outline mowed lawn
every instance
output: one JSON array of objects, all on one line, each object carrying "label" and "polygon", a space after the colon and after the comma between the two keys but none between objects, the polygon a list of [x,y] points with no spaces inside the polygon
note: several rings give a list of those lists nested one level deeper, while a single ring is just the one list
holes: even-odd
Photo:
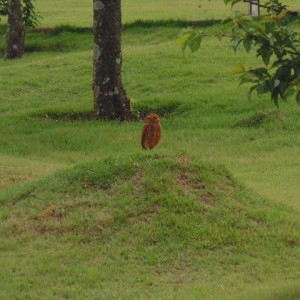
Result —
[{"label": "mowed lawn", "polygon": [[[277,109],[267,96],[259,98],[254,94],[251,100],[247,99],[248,86],[239,86],[237,78],[230,73],[235,64],[242,63],[247,66],[262,64],[253,55],[240,50],[234,54],[228,41],[207,38],[197,53],[182,53],[176,39],[181,26],[166,22],[147,28],[133,22],[139,19],[155,21],[174,19],[184,20],[219,19],[230,14],[230,7],[225,7],[222,1],[127,1],[123,1],[123,22],[133,25],[124,28],[122,40],[123,54],[123,82],[136,113],[157,112],[161,117],[163,133],[160,145],[149,154],[141,150],[140,139],[143,121],[128,123],[95,121],[87,118],[92,110],[92,32],[60,27],[55,34],[27,32],[26,41],[28,53],[21,60],[9,61],[0,60],[0,183],[0,228],[1,250],[0,263],[5,271],[0,274],[0,298],[7,299],[112,299],[116,298],[199,299],[199,294],[204,299],[298,299],[300,274],[299,232],[300,190],[300,108],[292,98]],[[37,7],[43,17],[40,27],[54,27],[62,24],[90,28],[92,16],[90,3],[73,0],[67,4],[62,1],[37,1]],[[205,28],[213,33],[221,29],[219,24]],[[291,0],[287,3],[299,10],[300,4]]]},{"label": "mowed lawn", "polygon": [[[149,20],[174,19],[195,20],[218,19],[226,18],[232,14],[231,5],[226,6],[222,0],[189,0],[185,1],[175,0],[154,0],[150,1],[146,0],[122,0],[122,15],[124,23],[133,22],[137,20]],[[50,2],[43,0],[36,0],[36,9],[43,16],[42,25],[46,27],[51,26],[55,26],[65,24],[86,27],[92,27],[92,5],[89,1],[75,0],[71,0],[67,2],[58,0],[52,0]],[[299,3],[295,0],[288,0],[284,2],[292,9],[299,9]],[[239,10],[246,13],[248,8],[246,4],[237,4],[233,10]]]}]

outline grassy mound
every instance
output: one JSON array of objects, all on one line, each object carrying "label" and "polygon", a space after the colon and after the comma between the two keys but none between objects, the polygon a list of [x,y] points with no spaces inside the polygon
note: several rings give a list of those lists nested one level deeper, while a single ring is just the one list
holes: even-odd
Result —
[{"label": "grassy mound", "polygon": [[[0,219],[1,251],[0,261],[6,275],[2,282],[2,294],[12,296],[19,287],[24,298],[36,295],[45,299],[59,297],[78,299],[95,297],[100,290],[105,297],[161,296],[179,292],[184,296],[187,285],[195,287],[196,295],[204,293],[205,286],[215,284],[216,279],[233,286],[236,276],[242,276],[245,282],[263,280],[271,275],[292,274],[297,268],[300,224],[295,213],[286,207],[271,205],[239,185],[223,167],[191,162],[184,156],[170,157],[147,154],[139,156],[122,157],[89,163],[58,173],[47,180],[28,187],[14,195],[1,201]],[[79,294],[74,285],[81,285]],[[218,288],[215,293],[227,294]],[[185,284],[184,289],[180,288],[181,283]]]}]

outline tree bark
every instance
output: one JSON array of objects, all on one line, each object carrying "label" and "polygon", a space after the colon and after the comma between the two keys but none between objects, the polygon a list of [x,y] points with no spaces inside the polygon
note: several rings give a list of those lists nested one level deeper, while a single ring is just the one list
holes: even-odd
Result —
[{"label": "tree bark", "polygon": [[8,16],[7,33],[6,44],[5,59],[12,59],[17,58],[23,56],[25,48],[24,43],[25,45],[25,30],[22,19],[22,9],[20,0],[8,0]]},{"label": "tree bark", "polygon": [[122,64],[121,43],[121,0],[93,0],[94,21],[93,28],[94,37],[93,78],[94,108],[95,117],[99,119],[111,120],[116,119],[123,120],[130,120],[134,118],[130,106],[130,100],[127,96],[122,84],[121,71]]}]

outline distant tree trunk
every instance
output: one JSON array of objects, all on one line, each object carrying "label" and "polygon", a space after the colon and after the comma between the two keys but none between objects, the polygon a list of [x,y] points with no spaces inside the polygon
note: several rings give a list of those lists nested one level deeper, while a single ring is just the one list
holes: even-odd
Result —
[{"label": "distant tree trunk", "polygon": [[121,49],[121,0],[93,0],[94,22],[93,26],[94,40],[94,59],[93,82],[94,104],[94,110],[96,118],[110,120],[114,119],[125,120],[130,120],[134,118],[130,108],[130,100],[126,95],[122,82],[121,75],[122,58]]},{"label": "distant tree trunk", "polygon": [[6,44],[5,59],[12,59],[20,57],[24,54],[25,30],[22,19],[22,11],[21,4],[20,0],[8,0],[8,18],[7,31]]}]

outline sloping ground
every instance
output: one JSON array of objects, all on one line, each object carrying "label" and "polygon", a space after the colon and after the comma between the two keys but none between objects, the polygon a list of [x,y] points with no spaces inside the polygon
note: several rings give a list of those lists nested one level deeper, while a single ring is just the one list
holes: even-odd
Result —
[{"label": "sloping ground", "polygon": [[[193,298],[200,295],[208,298],[213,288],[215,296],[228,296],[233,291],[238,292],[240,287],[235,287],[236,278],[247,284],[261,283],[278,279],[299,279],[299,258],[300,224],[298,214],[283,206],[276,206],[258,197],[239,185],[223,167],[191,162],[184,156],[164,156],[144,155],[96,161],[61,172],[41,182],[25,186],[13,195],[0,199],[0,263],[2,271],[0,277],[0,299],[7,299],[15,297],[35,299],[73,299],[152,298],[159,297],[170,298],[175,295],[186,298]],[[299,289],[292,292],[299,296]]]},{"label": "sloping ground", "polygon": [[11,155],[6,155],[0,154],[0,190],[4,189],[26,182],[33,180],[35,178],[52,173],[59,168],[65,167],[65,166],[54,161],[48,162],[44,162],[40,160],[27,159],[23,157],[18,157]]}]

